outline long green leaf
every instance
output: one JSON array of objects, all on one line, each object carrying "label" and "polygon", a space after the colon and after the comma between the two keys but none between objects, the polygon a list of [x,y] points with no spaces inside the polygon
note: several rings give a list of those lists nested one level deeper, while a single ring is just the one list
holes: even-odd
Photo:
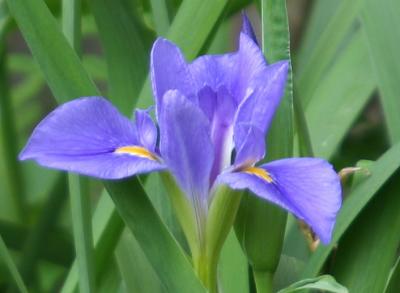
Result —
[{"label": "long green leaf", "polygon": [[[74,174],[69,174],[69,187],[71,207],[72,221],[74,240],[80,275],[79,283],[81,292],[88,293],[95,292],[94,258],[92,229],[91,222],[91,210],[90,203],[88,179]],[[64,33],[72,48],[80,55],[81,45],[81,0],[63,0],[62,5],[63,29]]]},{"label": "long green leaf", "polygon": [[[114,201],[119,212],[124,221],[135,237],[167,292],[204,292],[204,289],[198,279],[194,276],[192,268],[186,256],[182,250],[178,248],[177,244],[167,229],[162,223],[162,221],[146,195],[144,190],[138,178],[134,178],[116,183],[109,181],[104,183]],[[128,189],[131,193],[126,193]]]},{"label": "long green leaf", "polygon": [[[41,0],[36,1],[8,0],[7,2],[11,13],[15,19],[34,57],[39,64],[47,82],[58,102],[62,103],[78,97],[94,95],[98,94],[96,87],[82,66],[76,53],[74,52],[61,32],[58,24],[43,1]],[[62,58],[59,57],[62,51]]]},{"label": "long green leaf", "polygon": [[314,154],[319,157],[330,158],[335,152],[345,136],[347,132],[358,116],[368,101],[375,87],[375,79],[368,57],[365,38],[361,32],[357,32],[353,36],[348,45],[343,49],[341,54],[336,59],[335,64],[324,76],[316,88],[305,111],[306,117],[310,132]]},{"label": "long green leaf", "polygon": [[398,59],[398,54],[400,46],[400,21],[399,17],[400,13],[400,2],[395,0],[385,0],[381,1],[367,0],[362,13],[363,26],[368,46],[380,93],[390,141],[393,143],[400,141],[400,101],[399,97],[400,89],[400,63],[393,61]]},{"label": "long green leaf", "polygon": [[347,1],[342,1],[334,14],[330,19],[324,30],[319,34],[318,42],[314,44],[312,52],[306,62],[299,68],[296,81],[298,91],[301,97],[305,107],[307,107],[314,90],[318,84],[319,80],[333,60],[335,55],[354,21],[355,21],[357,17],[364,0],[359,0]]},{"label": "long green leaf", "polygon": [[127,115],[131,115],[132,109],[137,99],[148,71],[149,55],[151,43],[154,39],[154,32],[149,31],[144,24],[140,13],[138,0],[123,0],[119,1],[97,0],[91,0],[90,5],[94,14],[104,49],[107,63],[109,80],[109,92],[110,98],[120,111]]},{"label": "long green leaf", "polygon": [[122,235],[121,240],[115,252],[117,263],[128,292],[150,292],[155,293],[160,292],[166,292],[159,280],[153,268],[144,254],[142,249],[133,236],[129,231],[125,231]]},{"label": "long green leaf", "polygon": [[0,259],[5,263],[9,273],[11,276],[13,281],[19,290],[23,293],[27,293],[28,291],[21,277],[13,260],[9,253],[5,244],[1,236],[0,237]]},{"label": "long green leaf", "polygon": [[366,205],[379,189],[400,166],[400,144],[396,144],[383,155],[375,163],[370,170],[371,176],[356,187],[344,204],[338,216],[332,242],[329,246],[320,246],[309,260],[303,273],[303,277],[313,277],[318,274],[330,253],[335,246],[335,244],[342,236],[350,225]]},{"label": "long green leaf", "polygon": [[400,173],[396,172],[385,185],[375,196],[372,201],[368,204],[341,239],[339,247],[334,259],[331,273],[339,282],[347,287],[350,292],[357,292],[380,293],[384,291],[389,273],[398,252],[398,247],[400,243],[400,233],[394,233],[394,231],[400,231],[400,185],[399,183]]},{"label": "long green leaf", "polygon": [[399,256],[389,276],[386,289],[385,288],[385,293],[396,293],[400,291],[400,256]]}]

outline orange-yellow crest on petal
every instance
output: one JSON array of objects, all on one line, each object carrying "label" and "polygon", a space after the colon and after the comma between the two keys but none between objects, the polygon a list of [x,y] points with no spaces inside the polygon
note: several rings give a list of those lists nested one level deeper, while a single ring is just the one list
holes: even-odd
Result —
[{"label": "orange-yellow crest on petal", "polygon": [[249,174],[255,175],[264,180],[268,182],[268,183],[272,183],[273,181],[273,180],[269,173],[265,170],[261,168],[255,167],[248,167],[242,170],[242,171]]},{"label": "orange-yellow crest on petal", "polygon": [[136,156],[153,160],[158,160],[155,154],[154,154],[145,148],[138,146],[125,146],[123,147],[117,148],[115,151],[115,153],[120,154],[126,154]]}]

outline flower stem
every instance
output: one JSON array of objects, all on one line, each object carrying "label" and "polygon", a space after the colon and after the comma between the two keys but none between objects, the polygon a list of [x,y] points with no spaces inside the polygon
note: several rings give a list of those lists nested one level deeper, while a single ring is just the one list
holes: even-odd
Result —
[{"label": "flower stem", "polygon": [[194,260],[194,266],[196,273],[198,277],[206,288],[207,288],[209,293],[218,293],[217,280],[217,263],[216,258],[212,258],[208,257],[206,251],[203,251],[198,258]]},{"label": "flower stem", "polygon": [[253,270],[253,273],[256,286],[257,293],[272,293],[273,291],[273,273],[272,273],[268,271],[261,271]]}]

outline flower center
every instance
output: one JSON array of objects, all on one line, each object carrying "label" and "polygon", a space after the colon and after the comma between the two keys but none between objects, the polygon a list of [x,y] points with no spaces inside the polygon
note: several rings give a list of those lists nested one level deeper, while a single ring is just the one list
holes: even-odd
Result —
[{"label": "flower center", "polygon": [[158,159],[156,156],[156,155],[149,151],[145,148],[138,146],[123,146],[125,147],[120,147],[115,150],[114,153],[121,154],[126,154],[135,156],[145,158],[156,161],[158,161]]}]

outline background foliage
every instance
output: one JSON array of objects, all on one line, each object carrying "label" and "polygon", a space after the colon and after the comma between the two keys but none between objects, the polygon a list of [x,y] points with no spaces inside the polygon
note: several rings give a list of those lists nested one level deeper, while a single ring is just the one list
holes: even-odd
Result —
[{"label": "background foliage", "polygon": [[[18,163],[17,155],[36,123],[58,104],[85,95],[106,95],[125,115],[130,115],[134,106],[146,107],[153,103],[148,78],[149,49],[158,34],[178,43],[189,60],[206,53],[220,53],[235,49],[241,9],[246,9],[256,27],[267,58],[272,61],[288,57],[286,15],[282,1],[216,0],[130,0],[46,1],[0,0],[0,239],[0,291],[9,292],[204,292],[185,255],[187,247],[157,175],[120,182],[100,182],[41,168],[33,163]],[[289,0],[287,4],[291,36],[291,51],[293,74],[293,92],[289,89],[275,123],[269,143],[272,156],[296,155],[322,157],[332,161],[338,171],[345,167],[359,166],[360,170],[344,179],[345,200],[337,222],[332,245],[310,249],[313,241],[292,216],[287,221],[283,250],[274,282],[276,291],[304,279],[328,273],[351,292],[394,293],[400,291],[400,172],[400,62],[397,57],[400,46],[400,2],[396,0]],[[255,292],[252,276],[235,234],[231,233],[224,247],[220,265],[220,286],[224,292]],[[330,279],[311,280],[317,289],[320,284],[329,283]],[[296,286],[304,286],[309,281],[303,281]],[[265,234],[269,226],[265,222]]]}]

